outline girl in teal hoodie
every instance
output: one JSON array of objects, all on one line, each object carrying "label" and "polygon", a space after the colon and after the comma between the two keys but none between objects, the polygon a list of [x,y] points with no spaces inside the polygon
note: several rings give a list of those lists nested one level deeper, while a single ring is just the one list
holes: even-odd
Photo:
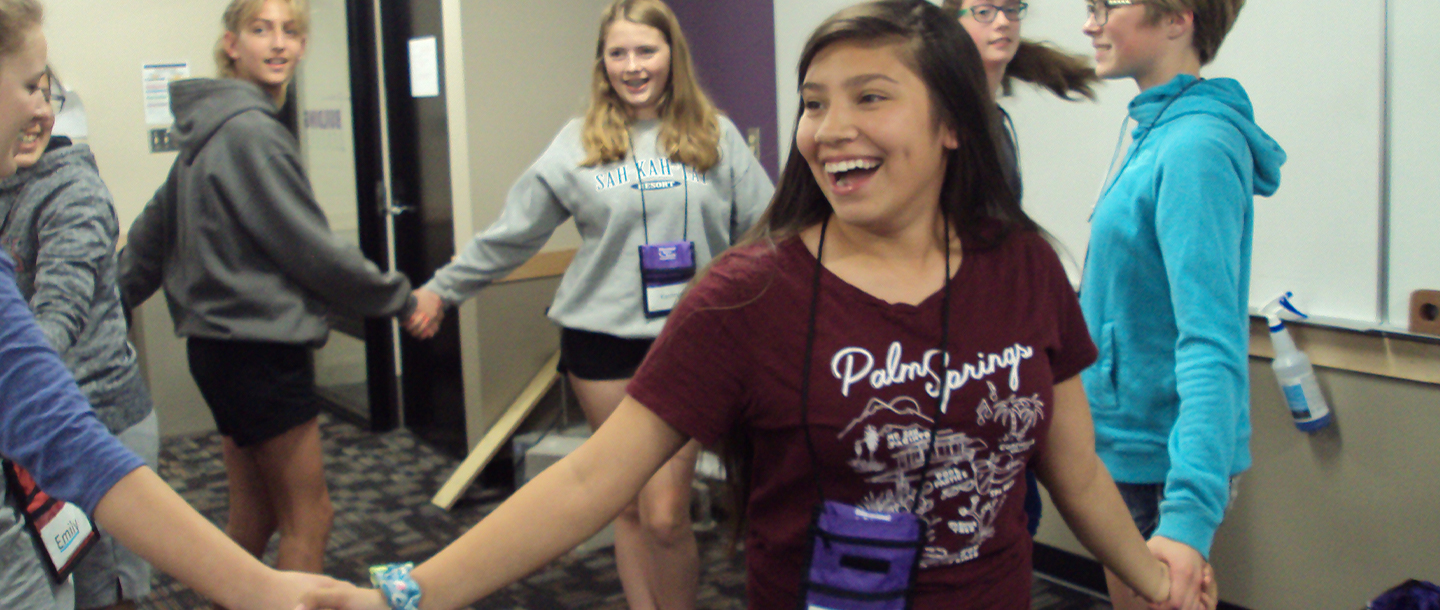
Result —
[{"label": "girl in teal hoodie", "polygon": [[[1093,0],[1084,32],[1094,40],[1097,73],[1103,78],[1133,78],[1142,91],[1129,105],[1129,115],[1136,123],[1127,155],[1107,184],[1093,212],[1091,237],[1081,290],[1081,307],[1100,354],[1096,364],[1082,374],[1095,422],[1097,451],[1114,477],[1152,551],[1170,563],[1173,571],[1199,578],[1231,495],[1231,480],[1249,467],[1248,308],[1254,195],[1270,196],[1278,187],[1284,150],[1255,124],[1249,98],[1238,82],[1230,79],[1199,79],[1199,68],[1212,59],[1244,0],[1203,4],[1190,0],[1170,0],[1148,3]],[[1118,609],[1138,601],[1111,577],[1110,591]]]}]

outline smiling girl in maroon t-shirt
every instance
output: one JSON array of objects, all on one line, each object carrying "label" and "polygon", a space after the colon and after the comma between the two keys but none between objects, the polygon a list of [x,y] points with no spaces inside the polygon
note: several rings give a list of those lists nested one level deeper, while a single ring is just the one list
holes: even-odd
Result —
[{"label": "smiling girl in maroon t-shirt", "polygon": [[[1010,610],[1029,607],[1030,541],[1025,532],[1023,468],[1033,466],[1068,524],[1091,552],[1145,598],[1170,609],[1172,584],[1163,564],[1150,554],[1094,449],[1093,428],[1078,374],[1096,355],[1058,258],[1006,186],[993,132],[995,110],[974,45],[957,23],[925,0],[886,0],[847,8],[820,25],[801,55],[803,113],[776,197],[745,243],[725,254],[692,283],[627,389],[629,395],[586,443],[536,478],[455,543],[414,570],[390,568],[382,586],[390,593],[422,592],[425,607],[459,607],[515,581],[573,547],[606,524],[676,451],[693,438],[711,445],[723,439],[739,465],[729,470],[743,496],[750,608],[797,609],[802,579],[813,594],[827,563],[811,561],[805,552],[839,538],[810,537],[810,518],[820,503],[843,503],[855,515],[909,523],[911,511],[924,525],[910,608]],[[328,591],[310,596],[311,606],[384,610],[388,606],[376,592]],[[1213,608],[1214,589],[1202,599]]]}]

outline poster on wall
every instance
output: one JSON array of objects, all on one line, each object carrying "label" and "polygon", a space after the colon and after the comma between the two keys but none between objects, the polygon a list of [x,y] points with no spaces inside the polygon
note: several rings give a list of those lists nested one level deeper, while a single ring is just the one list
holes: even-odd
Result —
[{"label": "poster on wall", "polygon": [[170,107],[169,82],[190,77],[188,62],[169,62],[167,63],[146,63],[142,65],[142,79],[146,125],[165,126],[173,124],[174,120]]}]

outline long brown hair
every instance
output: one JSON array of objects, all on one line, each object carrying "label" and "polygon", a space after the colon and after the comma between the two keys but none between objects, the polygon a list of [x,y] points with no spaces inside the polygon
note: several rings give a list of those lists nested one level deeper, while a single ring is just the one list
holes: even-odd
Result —
[{"label": "long brown hair", "polygon": [[29,31],[43,22],[43,8],[37,0],[0,0],[0,56],[10,55],[19,49],[24,42]]},{"label": "long brown hair", "polygon": [[[1013,79],[1018,79],[1046,89],[1062,99],[1073,100],[1072,94],[1079,94],[1092,100],[1097,99],[1093,87],[1099,80],[1087,56],[1067,53],[1051,44],[1022,38],[1015,55],[1007,67],[1001,82],[1001,94],[1007,96],[1013,93]],[[956,20],[965,0],[944,0],[942,7],[952,19]]]},{"label": "long brown hair", "polygon": [[1093,86],[1100,80],[1087,56],[1067,53],[1048,43],[1022,39],[1014,57],[1008,65],[1001,83],[1002,95],[1012,95],[1013,79],[1019,79],[1047,89],[1062,99],[1073,100],[1072,94],[1077,93],[1093,101],[1097,98]]},{"label": "long brown hair", "polygon": [[[804,47],[798,69],[801,84],[814,58],[829,45],[845,42],[900,42],[902,60],[924,81],[929,92],[935,129],[948,128],[956,134],[959,146],[949,152],[939,202],[943,216],[967,248],[990,248],[1003,242],[1012,231],[1038,231],[1036,223],[1026,215],[1006,183],[996,143],[1000,137],[997,112],[977,48],[957,22],[926,0],[879,0],[840,10],[817,28]],[[742,242],[775,244],[823,221],[834,212],[792,137],[792,146],[772,203]],[[721,448],[737,516],[735,532],[738,539],[744,527],[744,511],[749,498],[752,455],[749,436],[741,429],[729,433]]]},{"label": "long brown hair", "polygon": [[657,148],[669,158],[689,166],[702,173],[715,166],[719,160],[720,127],[716,108],[697,82],[688,44],[672,11],[660,0],[616,0],[603,12],[596,48],[591,97],[581,138],[587,155],[580,165],[588,167],[623,160],[629,152],[629,127],[633,121],[626,104],[613,89],[606,72],[604,52],[608,30],[613,23],[622,20],[653,27],[661,32],[670,48],[670,75],[661,99],[659,110],[661,124]]}]

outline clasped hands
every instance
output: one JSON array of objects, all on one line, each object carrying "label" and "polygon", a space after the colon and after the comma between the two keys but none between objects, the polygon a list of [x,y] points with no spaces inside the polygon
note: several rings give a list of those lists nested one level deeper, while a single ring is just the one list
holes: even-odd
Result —
[{"label": "clasped hands", "polygon": [[1147,543],[1154,557],[1162,563],[1166,570],[1170,583],[1168,596],[1161,601],[1148,604],[1152,610],[1214,610],[1219,603],[1218,586],[1212,568],[1196,550],[1188,545],[1162,536],[1154,536]]},{"label": "clasped hands", "polygon": [[432,338],[438,331],[444,317],[445,303],[438,294],[424,288],[418,288],[413,293],[417,302],[416,308],[402,324],[403,329],[416,339],[424,340]]}]

